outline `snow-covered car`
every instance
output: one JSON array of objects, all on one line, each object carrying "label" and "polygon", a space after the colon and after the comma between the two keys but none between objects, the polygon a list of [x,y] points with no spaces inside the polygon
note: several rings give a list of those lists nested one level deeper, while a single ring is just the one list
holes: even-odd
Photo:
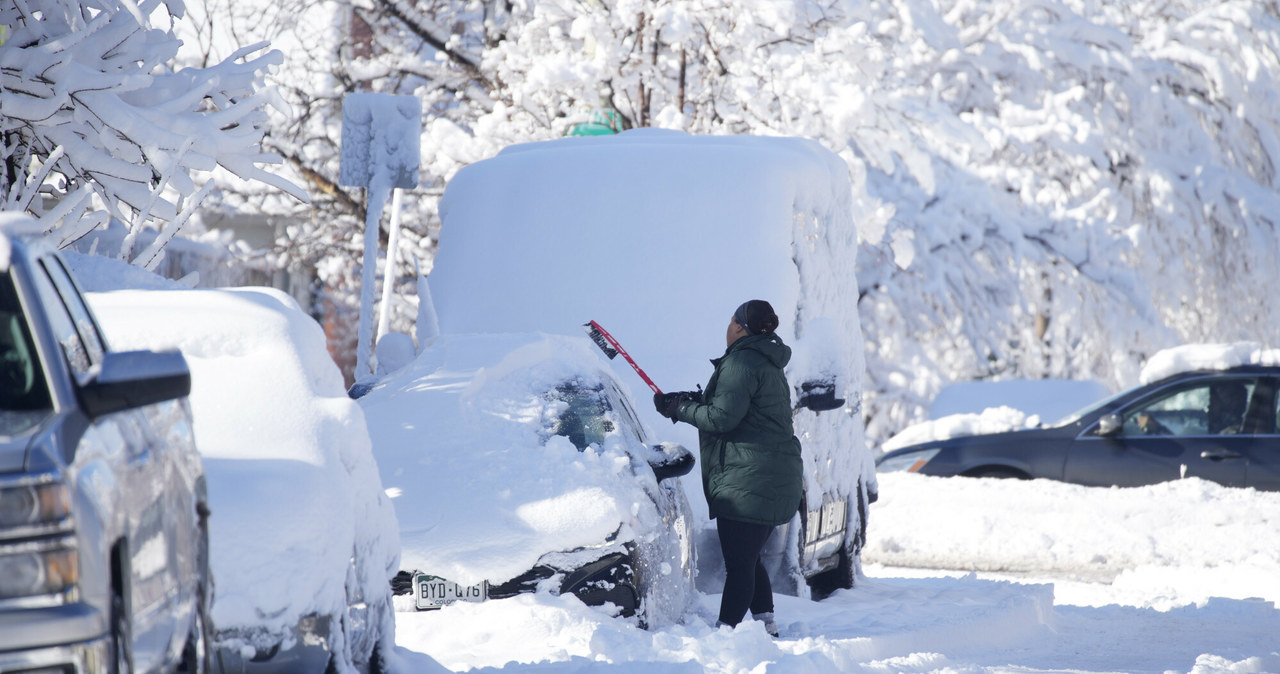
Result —
[{"label": "snow-covered car", "polygon": [[485,601],[536,591],[575,595],[588,605],[606,605],[643,625],[662,626],[680,619],[693,602],[694,549],[690,529],[693,520],[679,476],[688,473],[695,460],[682,445],[653,442],[602,355],[587,338],[534,334],[446,335],[436,338],[407,366],[380,381],[359,400],[367,418],[382,482],[392,496],[400,528],[402,574],[397,581],[397,609],[434,609],[458,601]]},{"label": "snow-covered car", "polygon": [[877,464],[880,472],[905,471],[937,476],[1044,478],[1091,486],[1140,486],[1195,476],[1225,485],[1280,491],[1280,428],[1276,427],[1280,406],[1280,366],[1239,364],[1221,369],[1196,369],[1178,372],[1103,399],[1047,427],[947,437],[902,447],[884,455]]},{"label": "snow-covered car", "polygon": [[30,218],[0,213],[0,672],[208,671],[210,583],[205,475],[194,441],[188,400],[191,378],[181,353],[112,350],[60,255],[42,241],[42,231]]},{"label": "snow-covered car", "polygon": [[[800,595],[853,585],[865,536],[867,504],[877,495],[873,457],[867,447],[860,402],[865,365],[854,269],[858,246],[847,163],[817,143],[806,139],[691,135],[672,130],[636,129],[613,136],[562,139],[517,145],[460,170],[449,183],[439,209],[443,223],[429,291],[444,333],[522,331],[573,334],[594,319],[615,336],[663,390],[692,390],[713,372],[708,360],[723,354],[725,328],[735,307],[750,298],[768,299],[782,320],[778,333],[794,351],[786,374],[793,388],[795,430],[802,443],[805,474],[805,504],[794,520],[773,534],[763,556],[775,590]],[[718,592],[724,580],[720,552],[697,477],[684,480],[699,519],[699,587]],[[696,429],[686,424],[672,426],[645,403],[638,412],[654,427],[665,425],[674,441],[696,448]],[[612,365],[637,399],[649,400],[648,390],[620,358]]]},{"label": "snow-covered car", "polygon": [[[194,429],[208,475],[211,561],[217,592],[212,611],[217,661],[224,672],[378,671],[394,644],[394,618],[389,582],[399,564],[394,510],[381,488],[361,410],[346,394],[342,376],[328,355],[321,327],[284,293],[264,288],[224,290],[119,290],[88,294],[108,337],[136,348],[181,348],[190,362]],[[141,273],[138,269],[98,257],[71,255],[91,288],[113,290],[124,277]]]}]

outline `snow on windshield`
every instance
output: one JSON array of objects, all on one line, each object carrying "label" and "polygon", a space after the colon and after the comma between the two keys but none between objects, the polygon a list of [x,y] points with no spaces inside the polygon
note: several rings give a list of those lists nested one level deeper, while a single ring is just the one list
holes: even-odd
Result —
[{"label": "snow on windshield", "polygon": [[[309,613],[342,614],[348,602],[344,583],[352,555],[356,557],[365,598],[388,596],[388,575],[397,565],[398,544],[394,510],[382,493],[362,413],[346,395],[340,373],[327,354],[322,329],[285,294],[269,289],[232,290],[122,291],[87,294],[113,349],[181,349],[192,373],[191,405],[198,448],[204,460],[213,515],[210,520],[211,563],[218,582],[213,617],[219,629],[263,626],[277,631]],[[92,256],[71,256],[80,283],[90,289],[119,282],[120,262]]]},{"label": "snow on windshield", "polygon": [[[544,554],[601,545],[617,531],[619,542],[634,539],[637,522],[648,528],[662,525],[632,470],[624,442],[638,442],[619,427],[605,436],[604,444],[581,451],[566,437],[554,434],[567,402],[553,393],[563,383],[574,382],[587,387],[610,384],[614,379],[588,338],[539,334],[503,335],[446,335],[435,340],[411,365],[382,381],[359,401],[367,418],[382,479],[396,507],[401,529],[402,569],[428,572],[460,583],[503,582],[531,569]],[[614,425],[623,419],[619,409],[610,413]],[[641,473],[642,478],[656,485],[653,476]]]}]

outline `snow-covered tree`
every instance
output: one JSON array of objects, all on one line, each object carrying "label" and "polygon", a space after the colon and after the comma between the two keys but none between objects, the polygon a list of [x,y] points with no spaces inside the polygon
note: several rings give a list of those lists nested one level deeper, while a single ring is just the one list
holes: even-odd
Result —
[{"label": "snow-covered tree", "polygon": [[[952,380],[982,377],[1096,377],[1117,388],[1135,383],[1138,368],[1156,349],[1181,342],[1254,340],[1268,343],[1280,332],[1280,305],[1261,291],[1280,270],[1280,241],[1274,224],[1280,79],[1280,27],[1274,2],[983,2],[956,0],[928,7],[918,2],[898,20],[880,24],[893,42],[914,45],[886,79],[917,104],[919,124],[911,144],[933,152],[933,181],[911,174],[870,171],[868,190],[897,208],[885,241],[862,259],[863,307],[869,340],[877,350],[868,359],[874,386],[872,432],[884,437],[915,417],[940,386]],[[913,258],[910,265],[896,264],[899,252]]]},{"label": "snow-covered tree", "polygon": [[[59,244],[66,245],[113,218],[127,225],[130,232],[120,256],[137,264],[153,268],[164,245],[188,219],[214,184],[197,185],[198,175],[221,168],[242,179],[263,183],[305,202],[306,192],[259,166],[279,161],[259,148],[268,126],[267,107],[281,103],[270,89],[260,86],[267,68],[282,61],[280,52],[264,52],[265,44],[247,45],[210,67],[175,70],[171,67],[180,45],[172,26],[183,15],[181,0],[134,2],[126,0],[18,0],[0,5],[0,23],[5,29],[0,55],[0,152],[4,162],[0,191],[4,210],[24,210],[36,216]],[[160,234],[146,250],[134,251],[135,236],[146,227],[160,228]]]},{"label": "snow-covered tree", "polygon": [[1014,377],[1095,377],[1116,387],[1132,384],[1144,359],[1161,347],[1184,341],[1272,340],[1280,331],[1280,304],[1264,290],[1280,269],[1280,240],[1273,222],[1280,113],[1280,23],[1275,2],[1175,0],[749,0],[525,0],[334,0],[318,9],[256,12],[250,26],[280,23],[297,43],[285,68],[286,96],[302,113],[288,130],[269,139],[324,203],[324,217],[303,217],[278,249],[319,259],[331,278],[354,278],[362,195],[335,186],[340,98],[349,90],[413,93],[425,103],[424,187],[411,196],[402,251],[427,261],[432,252],[436,200],[453,171],[513,143],[557,137],[607,107],[631,126],[660,126],[700,133],[784,134],[816,138],[849,163],[863,244],[857,290],[869,350],[866,401],[870,437],[882,439],[918,417],[940,387],[953,380]]}]

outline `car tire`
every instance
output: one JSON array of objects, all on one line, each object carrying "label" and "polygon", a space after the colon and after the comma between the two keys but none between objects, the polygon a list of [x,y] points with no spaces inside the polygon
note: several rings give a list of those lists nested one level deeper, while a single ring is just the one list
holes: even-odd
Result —
[{"label": "car tire", "polygon": [[210,618],[213,594],[213,582],[209,564],[209,554],[207,520],[202,517],[199,535],[197,568],[200,576],[197,589],[196,608],[190,633],[177,671],[186,674],[206,674],[213,671],[212,663],[213,631]]},{"label": "car tire", "polygon": [[383,646],[381,640],[375,644],[370,660],[368,668],[369,674],[386,674],[387,667],[383,653]]},{"label": "car tire", "polygon": [[992,466],[975,469],[966,473],[965,476],[979,478],[1016,479],[1030,479],[1029,476],[1015,469],[997,466]]},{"label": "car tire", "polygon": [[846,542],[839,552],[838,564],[835,568],[812,577],[809,582],[812,597],[816,600],[821,600],[840,589],[850,589],[854,587],[858,567],[857,560],[865,543],[866,529],[866,505],[863,497],[861,481],[856,488],[857,500],[856,511],[859,517],[858,529],[851,537],[846,530]]}]

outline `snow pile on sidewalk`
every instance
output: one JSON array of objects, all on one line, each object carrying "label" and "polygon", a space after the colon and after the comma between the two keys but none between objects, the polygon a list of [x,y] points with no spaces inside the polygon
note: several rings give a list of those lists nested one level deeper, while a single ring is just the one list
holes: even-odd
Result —
[{"label": "snow pile on sidewalk", "polygon": [[1225,487],[1195,478],[1135,488],[1092,488],[1045,480],[951,479],[904,473],[881,474],[881,499],[871,507],[872,532],[863,553],[866,562],[897,566],[1053,575],[1093,580],[1116,580],[1117,584],[1137,582],[1162,584],[1179,575],[1194,574],[1201,582],[1201,602],[1211,595],[1238,598],[1263,597],[1280,602],[1280,561],[1275,554],[1280,538],[1275,526],[1280,520],[1280,494]]}]

